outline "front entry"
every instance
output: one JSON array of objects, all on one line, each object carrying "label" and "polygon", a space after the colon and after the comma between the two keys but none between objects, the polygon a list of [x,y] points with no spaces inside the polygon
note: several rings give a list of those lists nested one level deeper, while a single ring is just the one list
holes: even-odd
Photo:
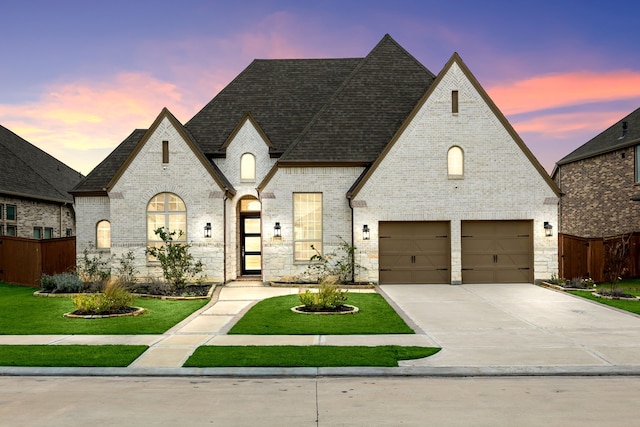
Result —
[{"label": "front entry", "polygon": [[241,200],[240,218],[240,259],[241,275],[260,275],[262,262],[261,253],[262,244],[261,235],[260,201],[254,200],[246,200]]},{"label": "front entry", "polygon": [[241,215],[241,271],[242,275],[261,275],[261,221],[259,215],[253,215],[249,216]]}]

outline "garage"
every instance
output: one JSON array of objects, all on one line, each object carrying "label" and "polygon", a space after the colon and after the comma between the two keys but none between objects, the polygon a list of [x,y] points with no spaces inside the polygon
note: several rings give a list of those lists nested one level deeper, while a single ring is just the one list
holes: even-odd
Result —
[{"label": "garage", "polygon": [[451,280],[450,249],[450,223],[445,221],[411,222],[394,221],[394,222],[379,222],[379,284],[449,284]]},{"label": "garage", "polygon": [[461,234],[462,254],[462,283],[533,283],[533,221],[463,221]]}]

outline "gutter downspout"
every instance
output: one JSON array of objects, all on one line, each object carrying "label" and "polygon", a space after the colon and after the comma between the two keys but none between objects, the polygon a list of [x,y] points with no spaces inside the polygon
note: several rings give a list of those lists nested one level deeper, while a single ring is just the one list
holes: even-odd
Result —
[{"label": "gutter downspout", "polygon": [[[350,196],[347,196],[349,207],[351,211],[351,247],[354,247],[355,240],[354,217],[354,209],[352,205],[352,200]],[[355,266],[355,251],[352,251],[350,257],[350,262],[352,267]],[[351,282],[355,284],[355,268],[352,268],[351,275]]]},{"label": "gutter downspout", "polygon": [[227,283],[227,227],[226,202],[228,199],[227,192],[227,188],[224,189],[223,204],[223,283]]}]

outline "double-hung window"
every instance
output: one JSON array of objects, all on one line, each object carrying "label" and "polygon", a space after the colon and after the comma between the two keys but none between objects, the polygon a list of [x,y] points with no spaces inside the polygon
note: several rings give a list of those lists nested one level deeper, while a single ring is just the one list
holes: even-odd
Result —
[{"label": "double-hung window", "polygon": [[322,255],[322,238],[323,234],[322,219],[322,193],[294,193],[293,197],[294,203],[294,259],[298,261],[308,261],[317,251]]},{"label": "double-hung window", "polygon": [[[160,193],[152,198],[147,207],[147,241],[149,247],[160,247],[164,244],[159,235],[154,234],[156,229],[163,228],[167,233],[175,232],[176,234],[172,236],[173,240],[183,243],[187,242],[186,206],[181,198],[175,194],[171,193]],[[156,261],[153,257],[149,256],[148,261]]]}]

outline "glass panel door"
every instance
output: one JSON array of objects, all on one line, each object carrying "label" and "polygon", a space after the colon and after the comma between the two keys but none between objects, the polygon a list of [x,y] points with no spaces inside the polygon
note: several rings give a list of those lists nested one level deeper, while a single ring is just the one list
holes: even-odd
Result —
[{"label": "glass panel door", "polygon": [[261,274],[261,223],[260,216],[255,214],[249,215],[241,215],[241,269],[243,275],[257,275]]}]

